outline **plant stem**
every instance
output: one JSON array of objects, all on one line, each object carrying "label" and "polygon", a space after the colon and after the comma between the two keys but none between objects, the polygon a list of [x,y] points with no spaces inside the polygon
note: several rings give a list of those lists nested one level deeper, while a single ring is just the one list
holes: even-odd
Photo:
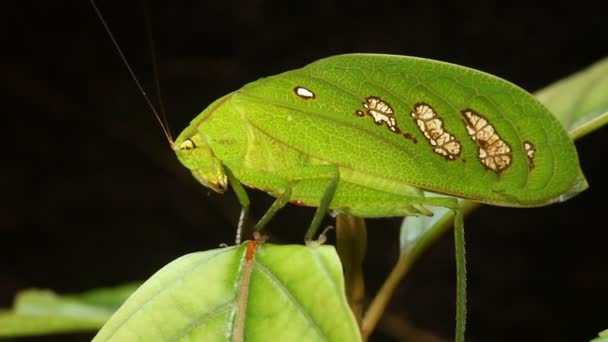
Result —
[{"label": "plant stem", "polygon": [[373,331],[381,317],[393,293],[409,270],[415,258],[408,257],[412,254],[404,251],[400,256],[396,264],[368,308],[362,322],[361,329],[363,340],[366,341]]},{"label": "plant stem", "polygon": [[366,250],[367,240],[367,231],[364,219],[344,214],[339,214],[336,218],[336,249],[341,261],[343,267],[345,283],[345,290],[348,302],[360,327],[362,322],[363,310],[363,305],[365,293],[364,279],[362,265]]}]

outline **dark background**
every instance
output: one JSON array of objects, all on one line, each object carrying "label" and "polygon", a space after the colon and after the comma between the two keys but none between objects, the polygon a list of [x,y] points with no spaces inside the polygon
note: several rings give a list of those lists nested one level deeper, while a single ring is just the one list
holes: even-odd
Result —
[{"label": "dark background", "polygon": [[[3,132],[10,142],[5,147],[0,180],[3,191],[0,233],[0,306],[8,308],[16,291],[30,287],[51,288],[63,293],[145,279],[161,266],[182,255],[232,242],[239,208],[233,195],[218,196],[202,188],[178,163],[87,1],[35,1],[22,8],[1,4],[3,39],[1,61],[4,122],[16,125]],[[605,11],[583,1],[539,7],[503,1],[498,4],[478,2],[443,5],[412,1],[393,4],[377,1],[325,2],[303,1],[225,1],[149,2],[161,87],[174,135],[211,101],[255,79],[299,67],[320,58],[345,52],[379,52],[427,57],[461,64],[496,74],[532,91],[570,74],[607,55],[608,45]],[[468,332],[469,341],[586,341],[608,326],[608,275],[606,249],[608,230],[599,210],[605,210],[607,128],[577,141],[582,166],[592,188],[568,202],[538,209],[482,208],[466,218],[470,294]],[[454,273],[452,236],[448,234],[423,255],[397,293],[372,341],[406,340],[406,323],[449,340],[454,330]],[[99,1],[99,5],[145,88],[153,93],[153,74],[143,11],[138,2]],[[369,221],[369,249],[365,266],[369,296],[376,291],[398,256],[398,219]],[[289,208],[269,226],[274,243],[299,243],[311,217],[309,209]],[[253,198],[253,216],[259,218],[271,200],[261,193]],[[92,335],[61,336],[62,340],[89,340]]]}]

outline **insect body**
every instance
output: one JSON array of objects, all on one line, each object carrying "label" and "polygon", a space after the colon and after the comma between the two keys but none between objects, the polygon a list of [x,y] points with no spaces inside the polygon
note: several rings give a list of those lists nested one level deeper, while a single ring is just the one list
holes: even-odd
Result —
[{"label": "insect body", "polygon": [[192,121],[172,145],[179,159],[202,184],[218,192],[224,192],[230,183],[243,207],[239,232],[248,210],[249,200],[241,184],[266,191],[277,198],[255,228],[258,232],[286,202],[318,207],[305,239],[311,241],[328,208],[361,217],[380,217],[431,214],[424,205],[444,206],[455,211],[455,233],[457,281],[456,341],[464,341],[466,310],[466,283],[463,218],[456,199],[437,195],[442,194],[503,206],[522,207],[540,206],[567,199],[585,189],[587,184],[579,166],[576,150],[567,133],[551,113],[530,94],[510,83],[479,71],[445,63],[403,56],[353,54],[330,57],[293,71],[255,81],[217,100]]},{"label": "insect body", "polygon": [[[456,342],[464,341],[466,309],[466,278],[462,214],[456,199],[438,195],[450,195],[496,205],[523,207],[542,206],[571,197],[587,187],[572,141],[557,120],[527,92],[503,80],[475,70],[440,62],[404,56],[354,54],[326,58],[299,69],[253,82],[217,100],[194,119],[171,145],[179,159],[203,185],[221,193],[231,184],[243,208],[239,231],[248,213],[249,199],[241,184],[266,191],[277,198],[255,227],[258,232],[286,202],[318,207],[305,239],[311,241],[328,208],[361,217],[380,217],[431,214],[426,205],[444,206],[455,211],[455,232],[457,280]],[[139,88],[145,94],[96,5],[90,1]],[[257,239],[248,245],[247,261],[253,261]]]},{"label": "insect body", "polygon": [[[266,215],[270,217],[288,201],[320,207],[315,219],[319,221],[327,207],[361,217],[378,217],[429,214],[423,205],[436,205],[456,208],[454,199],[432,196],[437,193],[503,206],[522,207],[540,206],[563,200],[585,189],[587,184],[579,166],[575,148],[567,133],[547,109],[522,89],[488,74],[451,64],[404,56],[353,54],[326,58],[299,69],[253,82],[217,100],[195,118],[172,145],[180,160],[202,184],[218,192],[237,182],[265,191],[276,197],[277,201]],[[311,238],[318,223],[313,222],[306,238]]]}]

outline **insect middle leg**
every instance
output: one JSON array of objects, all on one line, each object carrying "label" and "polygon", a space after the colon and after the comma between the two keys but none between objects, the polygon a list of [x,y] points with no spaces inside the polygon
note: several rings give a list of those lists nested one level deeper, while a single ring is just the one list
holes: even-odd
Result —
[{"label": "insect middle leg", "polygon": [[[244,223],[243,215],[248,214],[249,198],[239,181],[250,186],[262,189],[267,188],[274,189],[271,193],[276,199],[260,220],[254,225],[254,231],[260,232],[281,208],[291,201],[295,201],[305,198],[305,205],[318,207],[304,239],[308,241],[313,239],[330,205],[340,180],[339,168],[334,165],[311,165],[302,167],[279,170],[272,173],[270,178],[268,172],[264,172],[248,170],[245,174],[238,177],[228,173],[229,181],[243,208],[239,224],[240,228]],[[265,180],[269,183],[255,183],[261,179]],[[294,189],[298,193],[294,195]]]}]

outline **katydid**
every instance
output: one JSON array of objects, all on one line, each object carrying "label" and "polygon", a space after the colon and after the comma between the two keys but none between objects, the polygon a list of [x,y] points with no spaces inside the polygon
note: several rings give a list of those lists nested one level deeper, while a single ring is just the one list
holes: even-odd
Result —
[{"label": "katydid", "polygon": [[464,340],[466,286],[462,214],[455,196],[495,205],[515,207],[537,207],[565,200],[588,187],[579,165],[576,150],[567,133],[550,112],[531,95],[513,84],[488,74],[461,66],[419,58],[389,55],[352,54],[325,58],[299,69],[255,81],[215,101],[193,120],[174,142],[168,138],[178,158],[201,184],[221,194],[232,186],[243,209],[238,229],[239,233],[246,219],[250,202],[243,186],[259,189],[277,198],[254,228],[258,233],[287,202],[318,207],[304,239],[311,242],[328,209],[364,218],[432,214],[425,206],[441,206],[455,211],[455,238],[457,258],[457,341]]},{"label": "katydid", "polygon": [[361,217],[383,217],[430,214],[425,205],[443,206],[458,211],[456,199],[432,195],[438,193],[501,206],[522,207],[540,206],[567,199],[586,188],[587,184],[579,166],[575,147],[566,132],[552,114],[529,94],[508,82],[487,74],[460,66],[418,58],[386,55],[352,54],[322,59],[303,68],[253,82],[215,101],[191,122],[172,145],[179,159],[204,186],[221,193],[232,185],[246,213],[249,202],[241,184],[262,190],[274,196],[276,200],[255,229],[259,230],[287,201],[318,208],[305,238],[311,241],[327,208]]},{"label": "katydid", "polygon": [[311,242],[328,208],[360,217],[429,215],[426,205],[447,207],[455,212],[455,234],[457,277],[456,341],[464,341],[466,310],[466,280],[463,219],[456,197],[497,205],[516,207],[535,207],[565,200],[585,189],[587,184],[579,165],[576,150],[566,131],[548,110],[531,95],[513,84],[482,72],[442,62],[404,56],[353,54],[326,58],[299,69],[256,81],[215,101],[193,120],[172,145],[179,159],[204,186],[221,193],[231,185],[243,207],[238,232],[247,216],[249,200],[241,184],[262,190],[277,198],[255,227],[257,233],[287,202],[318,207],[304,239]]}]

